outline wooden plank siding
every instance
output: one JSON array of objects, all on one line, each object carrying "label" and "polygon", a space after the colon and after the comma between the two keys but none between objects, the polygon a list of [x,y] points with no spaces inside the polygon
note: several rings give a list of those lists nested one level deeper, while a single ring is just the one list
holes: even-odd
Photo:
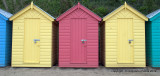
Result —
[{"label": "wooden plank siding", "polygon": [[0,49],[1,47],[0,52],[0,67],[4,67],[5,65],[5,53],[6,41],[5,43],[6,37],[5,38],[6,30],[6,20],[4,20],[4,19],[0,17],[0,31],[4,33],[0,33]]},{"label": "wooden plank siding", "polygon": [[[12,43],[12,40],[11,39],[12,39],[12,33],[11,32],[12,32],[12,25],[11,22],[8,20],[8,18],[2,14],[5,13],[6,14],[6,11],[3,11],[2,9],[0,9],[1,12],[0,12],[0,31],[1,33],[0,33],[0,67],[4,67],[10,65],[11,62],[11,43]],[[2,13],[2,11],[4,12]]]},{"label": "wooden plank siding", "polygon": [[[142,18],[142,15],[140,16],[134,12],[133,13],[133,8],[132,8],[128,5],[125,3],[126,4],[122,6],[117,9],[113,12],[115,14],[108,15],[104,18],[105,22],[105,29],[100,29],[103,31],[105,30],[105,48],[101,49],[102,53],[104,49],[105,51],[105,60],[103,60],[105,64],[105,67],[145,67],[146,65],[146,59],[145,54],[146,56],[145,49],[145,20],[143,20],[147,17]],[[118,33],[118,24],[120,28],[121,27],[118,23],[118,19],[132,19],[132,22],[133,28],[132,28],[134,44],[133,42],[133,61],[132,65],[131,63],[126,64],[128,63],[122,64],[118,63]],[[101,43],[103,46],[103,42]],[[104,41],[103,39],[101,40]],[[103,47],[102,45],[101,47]],[[103,58],[103,55],[102,56]]]},{"label": "wooden plank siding", "polygon": [[[66,18],[59,22],[60,27],[59,28],[59,53],[60,51],[59,56],[59,63],[60,61],[59,65],[66,65],[75,66],[78,64],[70,64],[70,58],[69,60],[70,56],[71,41],[70,38],[71,33],[70,29],[71,31],[70,23],[65,23],[65,21],[69,19],[66,19],[69,17],[66,17]],[[80,64],[78,65],[87,66],[98,66],[97,61],[98,63],[98,37],[93,37],[96,35],[98,35],[98,22],[96,23],[87,22],[87,27],[88,25],[87,32],[87,52],[88,50],[87,54],[87,64]],[[86,18],[88,19],[93,18],[88,16]],[[88,62],[91,62],[90,65]],[[92,32],[93,31],[95,32]]]},{"label": "wooden plank siding", "polygon": [[[19,15],[21,16],[16,17],[13,21],[13,33],[12,37],[13,35],[12,42],[12,67],[50,67],[56,62],[52,59],[56,59],[57,58],[53,56],[57,54],[53,54],[57,51],[55,46],[54,48],[56,42],[55,42],[57,30],[57,27],[55,27],[56,25],[49,19],[44,15],[38,11],[36,6],[34,5],[33,4],[33,9],[30,9],[21,14]],[[39,48],[40,46],[39,57],[39,63],[36,64],[24,63],[24,44],[25,36],[24,38],[25,30],[25,26],[24,28],[25,24],[24,23],[25,19],[39,19],[40,21],[39,25],[40,27],[40,44]],[[27,7],[25,8],[31,7],[32,4]],[[17,14],[15,15],[17,16]]]},{"label": "wooden plank siding", "polygon": [[[99,56],[98,47],[98,29],[99,25],[98,27],[99,22],[101,19],[92,13],[90,11],[80,4],[78,3],[77,5],[73,7],[69,10],[63,14],[58,18],[57,19],[59,22],[59,67],[98,67],[99,58],[97,57]],[[80,58],[76,57],[78,56],[73,55],[72,49],[73,47],[73,39],[72,41],[73,33],[75,37],[74,31],[75,31],[81,30],[81,28],[84,29],[82,30],[86,29],[86,40],[87,40],[86,45],[83,47],[86,47],[86,51],[84,57]],[[81,24],[74,22],[74,25],[72,24],[72,20],[74,21],[79,21],[77,20],[84,21],[82,24],[86,25],[86,26],[86,28],[84,28],[85,26],[82,26]],[[84,52],[85,51],[80,51],[76,50],[75,52],[74,50],[74,54],[76,54]],[[76,38],[76,40],[80,37],[82,36],[76,35],[78,36],[73,38],[75,39]],[[76,60],[74,59],[74,61],[72,60],[73,58],[71,57],[74,57],[79,58]],[[83,56],[83,54],[79,54],[79,56]],[[76,28],[73,32],[73,28],[72,25],[75,29]],[[85,60],[84,61],[81,59],[85,58]],[[79,27],[79,28],[77,28],[75,27]],[[84,36],[84,35],[85,34],[81,35]],[[76,44],[79,45],[79,43]],[[94,17],[96,16],[97,18]],[[81,47],[76,47],[79,48]],[[84,20],[85,18],[85,22]],[[78,32],[77,34],[79,34]],[[83,61],[80,61],[81,60]]]},{"label": "wooden plank siding", "polygon": [[[132,13],[128,13],[131,11],[123,9],[125,10],[123,10],[119,13],[116,14],[115,17],[110,18],[105,24],[107,24],[104,26],[106,26],[105,28],[106,32],[105,30],[105,34],[106,42],[105,40],[106,58],[105,57],[106,64],[104,65],[111,67],[145,67],[145,24],[143,20],[134,14]],[[133,18],[133,22],[134,38],[134,64],[117,64],[117,37],[118,33],[117,28],[117,17],[120,18]],[[129,14],[128,15],[128,16],[123,17],[124,12]],[[143,30],[144,31],[139,31],[139,30]]]},{"label": "wooden plank siding", "polygon": [[159,52],[160,49],[159,47],[160,43],[159,45],[160,40],[159,42],[160,33],[159,35],[160,31],[159,32],[160,28],[159,30],[160,26],[160,13],[157,13],[157,14],[150,18],[148,22],[146,22],[146,50],[147,54],[146,52],[147,59],[146,57],[147,61],[147,65],[153,67],[160,67],[160,50]]}]

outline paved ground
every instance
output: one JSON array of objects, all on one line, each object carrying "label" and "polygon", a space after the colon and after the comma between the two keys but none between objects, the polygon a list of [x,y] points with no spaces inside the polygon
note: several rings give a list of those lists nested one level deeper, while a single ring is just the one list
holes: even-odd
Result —
[{"label": "paved ground", "polygon": [[[57,67],[47,68],[14,68],[10,67],[0,68],[0,76],[160,76],[160,68],[149,68],[151,67],[145,68],[106,68],[102,66],[101,66],[98,68],[93,69],[93,68],[88,69],[80,68],[60,68],[56,66]],[[130,72],[127,72],[128,71]]]}]

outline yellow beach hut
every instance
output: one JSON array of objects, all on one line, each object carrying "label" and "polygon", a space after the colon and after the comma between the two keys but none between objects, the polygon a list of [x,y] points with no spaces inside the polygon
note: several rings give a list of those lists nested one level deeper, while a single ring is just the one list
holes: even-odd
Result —
[{"label": "yellow beach hut", "polygon": [[105,66],[106,67],[146,67],[145,50],[145,21],[148,21],[148,18],[130,6],[125,2],[124,5],[121,6],[103,18],[103,22],[100,28],[101,30],[101,48],[102,62]]},{"label": "yellow beach hut", "polygon": [[[51,56],[56,54],[53,54],[56,52],[55,47],[51,46],[56,44],[51,44],[54,43],[56,41],[55,38],[56,37],[55,34],[57,29],[56,28],[56,24],[54,21],[54,17],[53,17],[31,2],[31,4],[26,7],[11,17],[10,20],[13,21],[13,28],[12,47],[12,67],[51,67],[53,63],[54,64],[55,60],[54,56],[53,57]],[[53,59],[53,62],[52,61]]]}]

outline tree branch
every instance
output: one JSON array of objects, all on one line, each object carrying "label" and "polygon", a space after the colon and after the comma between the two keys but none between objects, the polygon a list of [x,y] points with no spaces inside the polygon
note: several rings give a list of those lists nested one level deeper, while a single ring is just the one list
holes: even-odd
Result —
[{"label": "tree branch", "polygon": [[8,11],[8,7],[6,1],[7,0],[3,0],[3,4],[4,4],[6,10]]}]

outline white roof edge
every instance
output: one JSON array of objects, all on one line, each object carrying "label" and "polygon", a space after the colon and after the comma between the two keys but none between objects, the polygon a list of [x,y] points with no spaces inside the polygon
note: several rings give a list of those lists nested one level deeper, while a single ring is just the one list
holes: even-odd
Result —
[{"label": "white roof edge", "polygon": [[145,16],[149,17],[147,18],[152,18],[153,17],[159,13],[160,13],[160,9],[159,9]]},{"label": "white roof edge", "polygon": [[1,14],[7,18],[9,18],[13,15],[12,14],[8,12],[1,9],[0,10],[0,14]]}]

